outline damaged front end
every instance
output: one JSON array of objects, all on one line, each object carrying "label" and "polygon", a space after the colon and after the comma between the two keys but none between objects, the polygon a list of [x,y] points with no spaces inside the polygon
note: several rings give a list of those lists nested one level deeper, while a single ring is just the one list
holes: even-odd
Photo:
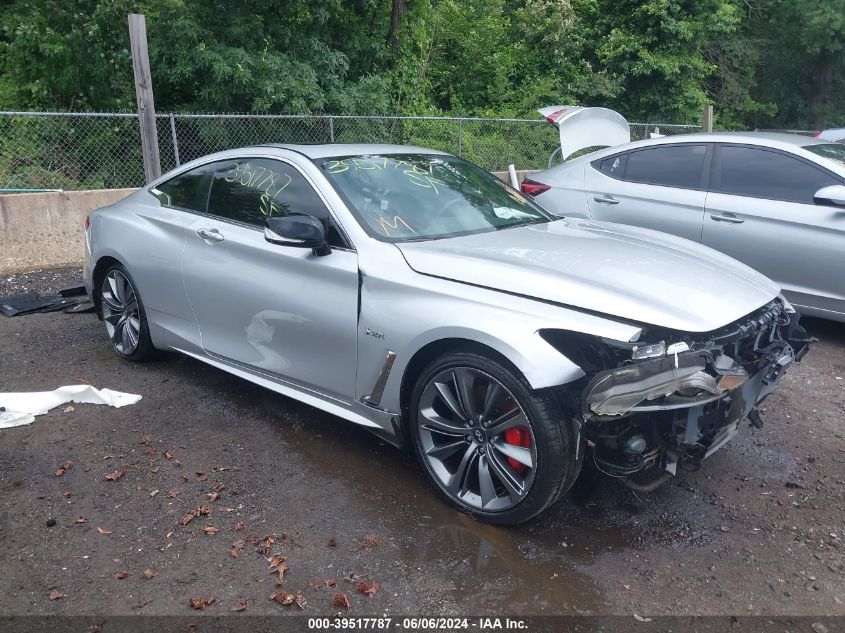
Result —
[{"label": "damaged front end", "polygon": [[800,315],[781,297],[741,319],[713,332],[695,334],[645,327],[640,338],[648,342],[622,343],[561,332],[543,334],[557,348],[575,350],[587,374],[568,395],[578,401],[582,436],[590,452],[588,458],[602,472],[623,479],[629,486],[642,491],[653,490],[676,473],[678,467],[693,470],[735,435],[740,422],[747,416],[754,427],[764,424],[756,408],[775,388],[786,369],[804,356],[808,348],[807,334],[799,324]]}]

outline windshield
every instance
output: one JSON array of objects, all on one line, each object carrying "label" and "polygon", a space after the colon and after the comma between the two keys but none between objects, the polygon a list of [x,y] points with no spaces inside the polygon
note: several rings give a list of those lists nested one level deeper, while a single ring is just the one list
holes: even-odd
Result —
[{"label": "windshield", "polygon": [[377,155],[322,159],[316,161],[332,183],[345,198],[359,222],[370,235],[385,242],[431,239],[506,229],[518,225],[551,221],[551,217],[533,202],[488,172],[460,158],[444,155],[409,154],[405,155]]},{"label": "windshield", "polygon": [[817,144],[804,146],[804,149],[823,157],[836,161],[841,164],[845,165],[845,144],[833,143],[828,144]]}]

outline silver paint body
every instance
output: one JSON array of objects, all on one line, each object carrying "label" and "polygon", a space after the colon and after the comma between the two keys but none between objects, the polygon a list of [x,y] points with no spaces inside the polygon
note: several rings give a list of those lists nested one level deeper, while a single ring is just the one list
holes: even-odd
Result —
[{"label": "silver paint body", "polygon": [[693,240],[740,260],[774,280],[782,288],[787,299],[803,313],[845,322],[845,217],[845,208],[742,196],[695,189],[687,189],[624,181],[607,176],[591,165],[592,161],[631,149],[683,143],[742,144],[777,149],[821,166],[845,183],[845,166],[803,149],[807,145],[831,143],[824,140],[794,135],[770,133],[714,133],[674,136],[640,141],[599,150],[529,176],[553,187],[534,199],[553,214],[574,218],[586,218],[653,229]]},{"label": "silver paint body", "polygon": [[[378,241],[366,234],[312,159],[337,155],[439,152],[399,146],[362,145],[290,146],[246,148],[215,154],[183,166],[114,205],[93,212],[86,240],[85,283],[91,295],[95,265],[113,257],[127,268],[142,299],[155,347],[181,352],[276,391],[392,436],[401,414],[400,387],[410,360],[430,343],[470,341],[485,346],[511,360],[534,389],[566,384],[585,375],[580,367],[540,337],[540,329],[564,329],[627,342],[638,338],[641,328],[631,322],[648,323],[693,332],[710,331],[748,314],[778,296],[779,287],[743,264],[693,242],[643,229],[571,219],[461,237],[397,244]],[[247,156],[277,159],[294,165],[319,192],[354,248],[319,257],[308,250],[267,243],[261,230],[205,215],[164,207],[149,189],[179,173],[206,162]],[[376,385],[382,393],[375,407],[366,401]],[[196,232],[219,233],[223,240],[203,239]],[[384,382],[384,368],[389,352],[396,354]]]}]

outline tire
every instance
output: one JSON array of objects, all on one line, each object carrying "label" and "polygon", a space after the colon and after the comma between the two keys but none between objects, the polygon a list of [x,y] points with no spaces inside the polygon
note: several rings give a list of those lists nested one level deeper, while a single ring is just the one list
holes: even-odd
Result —
[{"label": "tire", "polygon": [[132,361],[145,361],[154,358],[157,353],[150,336],[148,323],[142,300],[135,284],[125,267],[120,264],[114,264],[108,268],[103,276],[99,289],[100,305],[100,315],[104,323],[114,351],[124,359]]},{"label": "tire", "polygon": [[580,471],[582,451],[577,450],[577,431],[552,393],[532,390],[523,376],[516,370],[473,351],[456,351],[437,358],[422,373],[413,390],[409,410],[409,429],[415,452],[430,480],[449,502],[482,522],[503,525],[517,524],[531,519],[546,509],[571,487]]}]

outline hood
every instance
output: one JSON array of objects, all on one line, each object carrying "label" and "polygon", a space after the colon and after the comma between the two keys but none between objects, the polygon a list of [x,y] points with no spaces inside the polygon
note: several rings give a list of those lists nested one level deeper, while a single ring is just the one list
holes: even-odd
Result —
[{"label": "hood", "polygon": [[397,244],[409,265],[416,272],[576,307],[640,322],[690,332],[707,332],[731,323],[765,304],[778,295],[779,289],[772,281],[741,263],[719,252],[684,239],[637,227],[566,218],[558,221],[454,238]]}]

